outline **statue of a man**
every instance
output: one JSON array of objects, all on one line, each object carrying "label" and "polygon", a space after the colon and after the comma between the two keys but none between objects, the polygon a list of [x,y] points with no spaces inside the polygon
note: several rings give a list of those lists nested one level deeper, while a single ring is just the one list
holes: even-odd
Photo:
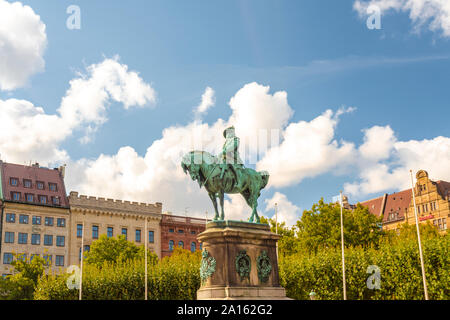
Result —
[{"label": "statue of a man", "polygon": [[224,130],[223,134],[226,139],[225,144],[224,142],[221,158],[223,164],[220,178],[222,179],[226,168],[228,168],[232,171],[235,176],[236,181],[235,185],[238,185],[240,178],[239,169],[243,167],[243,163],[239,155],[239,151],[238,151],[240,139],[235,136],[235,130],[234,125]]}]

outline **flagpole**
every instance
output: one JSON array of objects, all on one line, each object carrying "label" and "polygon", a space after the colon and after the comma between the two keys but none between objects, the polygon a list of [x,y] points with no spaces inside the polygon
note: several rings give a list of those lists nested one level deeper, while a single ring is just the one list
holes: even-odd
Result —
[{"label": "flagpole", "polygon": [[[275,214],[276,234],[278,234],[278,230],[277,225],[278,227],[278,223],[277,220],[278,222],[277,216],[278,212],[277,207],[277,203],[275,203]],[[278,240],[276,243],[276,248],[277,262],[278,260]]]},{"label": "flagpole", "polygon": [[83,271],[83,267],[84,245],[84,229],[85,227],[84,222],[83,220],[82,227],[82,231],[81,248],[81,256],[80,273],[80,279],[79,296],[79,300],[82,300],[82,285]]},{"label": "flagpole", "polygon": [[145,300],[148,300],[148,285],[147,281],[148,277],[148,267],[147,258],[148,252],[147,254],[148,248],[148,231],[147,222],[147,218],[145,218],[145,241],[144,239],[145,243]]},{"label": "flagpole", "polygon": [[344,243],[343,224],[343,208],[342,191],[340,191],[340,213],[341,233],[341,241],[342,259],[342,263],[343,283],[343,296],[344,300],[347,300],[346,289],[345,269],[345,264],[344,247]]},{"label": "flagpole", "polygon": [[415,196],[413,179],[412,170],[410,170],[411,182],[413,199],[415,218],[418,241],[419,251],[420,257],[422,274],[424,290],[425,300],[429,300],[428,295],[426,279],[424,264],[423,257],[419,227],[417,211]]}]

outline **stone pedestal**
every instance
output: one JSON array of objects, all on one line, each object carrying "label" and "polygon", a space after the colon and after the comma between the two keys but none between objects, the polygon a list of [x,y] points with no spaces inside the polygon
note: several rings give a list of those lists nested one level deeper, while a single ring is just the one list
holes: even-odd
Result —
[{"label": "stone pedestal", "polygon": [[286,299],[285,289],[280,286],[276,250],[276,243],[280,236],[271,232],[268,225],[226,220],[227,221],[213,221],[208,223],[204,232],[198,235],[198,239],[202,242],[203,250],[202,266],[200,272],[203,283],[197,293],[197,300],[226,299],[249,300],[280,299]]}]

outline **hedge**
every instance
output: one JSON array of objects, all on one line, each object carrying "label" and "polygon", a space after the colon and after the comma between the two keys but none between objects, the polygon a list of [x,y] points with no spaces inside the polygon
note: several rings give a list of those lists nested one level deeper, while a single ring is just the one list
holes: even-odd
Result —
[{"label": "hedge", "polygon": [[[357,299],[392,300],[403,299],[412,300],[424,298],[424,294],[419,254],[417,241],[410,240],[406,242],[394,245],[385,244],[377,249],[350,248],[345,250],[346,282],[347,299]],[[312,256],[301,256],[295,255],[280,259],[280,278],[282,286],[286,288],[287,296],[296,299],[309,299],[309,292],[314,291],[319,299],[343,299],[343,292],[341,258],[341,251],[337,249],[329,249]],[[450,298],[450,260],[449,251],[450,245],[449,236],[422,241],[424,261],[429,299],[437,300],[446,300]],[[376,265],[380,271],[380,289],[368,289],[367,280],[374,273],[367,273],[369,265]]]},{"label": "hedge", "polygon": [[[423,288],[417,241],[409,240],[398,244],[385,244],[377,248],[350,248],[345,250],[346,266],[347,299],[424,299]],[[288,297],[295,299],[308,299],[311,291],[316,292],[318,299],[342,299],[342,282],[341,253],[339,249],[329,249],[313,255],[295,255],[287,257],[280,257],[279,266],[281,284],[286,290]],[[125,299],[138,300],[144,298],[144,265],[141,259],[114,265],[106,263],[101,269],[91,265],[85,265],[83,279],[83,299],[97,299],[106,300]],[[149,299],[195,299],[200,283],[199,269],[200,265],[200,255],[187,253],[164,259],[153,265],[149,265],[148,285]],[[423,246],[429,297],[437,300],[450,298],[450,258],[449,251],[450,245],[449,236],[423,240]],[[59,275],[51,274],[40,278],[35,294],[35,299],[78,299],[78,290],[68,290],[66,282],[69,275],[63,273]],[[369,276],[366,269],[371,265],[376,265],[380,270],[380,289],[369,289],[366,282]]]}]

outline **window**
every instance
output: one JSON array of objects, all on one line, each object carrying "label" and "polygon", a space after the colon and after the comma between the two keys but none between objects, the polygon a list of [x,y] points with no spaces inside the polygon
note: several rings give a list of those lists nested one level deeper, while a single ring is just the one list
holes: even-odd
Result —
[{"label": "window", "polygon": [[39,198],[39,203],[43,204],[47,204],[47,196],[44,195],[40,195]]},{"label": "window", "polygon": [[108,227],[107,230],[107,236],[108,238],[113,237],[113,227]]},{"label": "window", "polygon": [[37,189],[42,190],[44,189],[44,183],[40,181],[37,181],[36,184]]},{"label": "window", "polygon": [[30,188],[32,187],[32,183],[31,180],[25,179],[24,178],[23,183],[24,187],[26,188]]},{"label": "window", "polygon": [[55,205],[60,205],[60,200],[58,196],[53,197],[52,195],[51,200],[52,198],[52,204]]},{"label": "window", "polygon": [[32,219],[32,224],[35,225],[41,225],[41,217],[39,216],[33,216]]},{"label": "window", "polygon": [[21,215],[23,214],[19,215],[19,223],[22,224],[28,224],[29,222],[29,216],[27,215]]},{"label": "window", "polygon": [[202,249],[202,243],[200,243],[199,246],[200,252]]},{"label": "window", "polygon": [[140,229],[136,229],[135,234],[135,241],[137,242],[141,242],[141,231]]},{"label": "window", "polygon": [[7,243],[14,243],[14,234],[15,236],[14,232],[5,232],[5,238],[4,242]]},{"label": "window", "polygon": [[53,235],[44,235],[44,245],[48,246],[52,246],[53,244]]},{"label": "window", "polygon": [[193,235],[197,233],[195,231],[191,231],[192,236]]},{"label": "window", "polygon": [[174,233],[174,229],[172,228],[170,229],[169,230],[170,233]]},{"label": "window", "polygon": [[56,255],[55,258],[55,265],[58,266],[64,266],[64,256],[60,255]]},{"label": "window", "polygon": [[35,257],[39,257],[39,254],[31,254],[30,259],[30,263],[34,258]]},{"label": "window", "polygon": [[18,186],[18,179],[16,178],[10,178],[10,185],[13,186]]},{"label": "window", "polygon": [[57,191],[57,185],[54,183],[49,183],[49,190],[55,192]]},{"label": "window", "polygon": [[65,245],[65,236],[57,236],[56,239],[56,246],[60,247],[64,247]]},{"label": "window", "polygon": [[57,218],[57,226],[60,227],[65,227],[66,223],[66,222],[65,218]]},{"label": "window", "polygon": [[93,226],[92,227],[92,238],[94,239],[98,239],[99,227],[95,225]]},{"label": "window", "polygon": [[28,234],[26,233],[18,233],[18,243],[21,244],[27,244],[27,238]]},{"label": "window", "polygon": [[174,242],[175,241],[171,240],[169,242],[169,251],[173,251],[174,247]]},{"label": "window", "polygon": [[54,218],[52,217],[45,217],[45,226],[53,226],[54,222]]},{"label": "window", "polygon": [[15,223],[15,214],[13,213],[7,213],[6,216],[6,222],[11,223]]},{"label": "window", "polygon": [[[84,248],[84,252],[88,251],[87,252],[91,251],[90,250],[90,246],[89,245],[85,245]],[[81,262],[81,247],[79,250],[79,259]],[[85,259],[85,257],[87,256],[83,255],[83,259]]]},{"label": "window", "polygon": [[52,264],[52,255],[44,255],[43,258],[45,261],[45,265],[48,266]]},{"label": "window", "polygon": [[184,248],[184,242],[183,241],[179,241],[178,244],[179,247]]},{"label": "window", "polygon": [[12,192],[12,195],[13,201],[19,201],[21,200],[21,196],[20,192]]},{"label": "window", "polygon": [[196,244],[197,243],[193,242],[191,244],[191,252],[195,252],[196,250]]},{"label": "window", "polygon": [[18,254],[17,259],[20,261],[26,261],[26,259],[27,255],[24,253],[19,255]]},{"label": "window", "polygon": [[11,263],[13,260],[13,254],[11,253],[4,253],[3,258],[3,264],[11,264]]},{"label": "window", "polygon": [[40,245],[40,234],[32,234],[31,239],[31,244],[34,245]]},{"label": "window", "polygon": [[183,232],[184,234],[184,230],[180,229],[179,228],[178,233],[182,234]]},{"label": "window", "polygon": [[83,225],[81,224],[77,224],[77,237],[80,238],[82,237],[83,231]]},{"label": "window", "polygon": [[417,210],[419,214],[420,214],[421,209],[420,211],[421,206],[419,206],[421,205],[417,206]]},{"label": "window", "polygon": [[122,230],[121,234],[125,236],[125,239],[127,239],[127,228],[122,228]]},{"label": "window", "polygon": [[148,238],[149,243],[154,243],[154,231],[149,231]]},{"label": "window", "polygon": [[26,194],[26,201],[29,202],[34,202],[34,198],[33,194]]}]

